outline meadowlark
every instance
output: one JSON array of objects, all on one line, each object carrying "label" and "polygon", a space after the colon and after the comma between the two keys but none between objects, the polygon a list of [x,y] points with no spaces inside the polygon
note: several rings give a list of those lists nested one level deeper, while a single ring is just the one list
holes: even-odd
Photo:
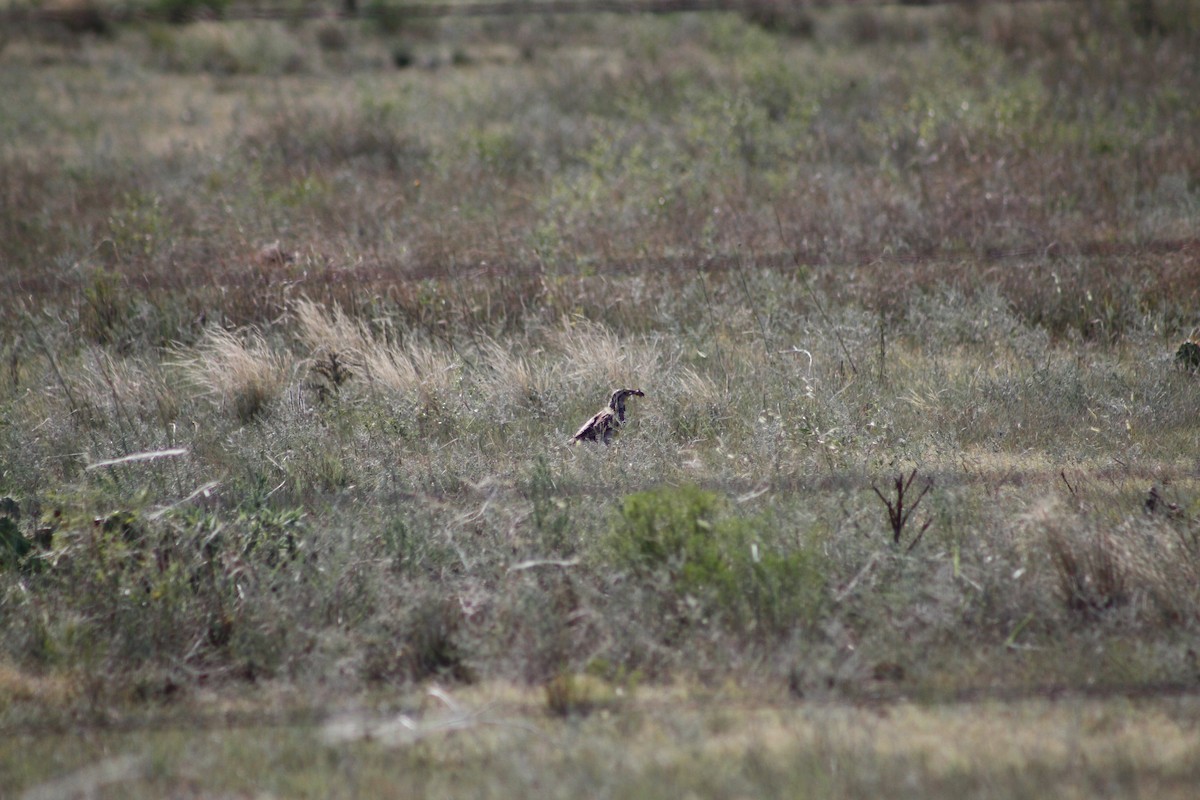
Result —
[{"label": "meadowlark", "polygon": [[591,441],[603,441],[606,445],[610,443],[614,433],[625,421],[626,415],[626,399],[631,396],[644,397],[644,393],[638,389],[623,388],[615,390],[612,394],[608,404],[586,422],[572,438],[572,442]]}]

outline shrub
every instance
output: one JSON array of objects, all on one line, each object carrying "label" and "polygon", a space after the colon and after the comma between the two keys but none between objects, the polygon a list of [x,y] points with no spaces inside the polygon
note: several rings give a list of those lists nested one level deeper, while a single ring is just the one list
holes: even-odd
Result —
[{"label": "shrub", "polygon": [[33,543],[23,535],[19,527],[20,512],[19,505],[11,497],[0,498],[0,570],[23,564],[28,556],[33,550]]},{"label": "shrub", "polygon": [[365,648],[363,672],[367,680],[382,682],[397,680],[423,681],[431,678],[467,683],[475,679],[468,663],[468,651],[463,645],[463,614],[457,603],[451,598],[442,597],[439,592],[426,592],[415,598],[412,605],[403,611],[399,620],[390,620],[381,624],[381,630],[369,639]]},{"label": "shrub", "polygon": [[816,555],[805,549],[784,547],[767,518],[735,516],[717,494],[687,484],[680,487],[664,487],[627,496],[609,531],[608,545],[614,562],[651,581],[662,579],[681,600],[699,602],[705,611],[722,619],[728,624],[762,634],[781,633],[814,617],[824,596],[824,575]]}]

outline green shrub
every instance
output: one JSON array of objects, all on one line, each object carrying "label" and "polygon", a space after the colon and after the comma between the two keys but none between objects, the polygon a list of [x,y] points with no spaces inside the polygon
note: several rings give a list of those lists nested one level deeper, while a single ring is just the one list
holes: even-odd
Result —
[{"label": "green shrub", "polygon": [[6,497],[0,500],[0,570],[19,565],[23,563],[26,557],[33,549],[33,543],[23,535],[19,527],[19,505],[11,498]]},{"label": "green shrub", "polygon": [[728,624],[761,634],[780,633],[813,620],[824,597],[824,574],[816,554],[806,549],[784,545],[769,519],[763,516],[745,517],[734,515],[719,495],[687,484],[680,487],[664,487],[627,496],[612,525],[608,540],[611,555],[616,563],[651,581],[665,579],[668,587],[684,601],[700,602],[705,611]]}]

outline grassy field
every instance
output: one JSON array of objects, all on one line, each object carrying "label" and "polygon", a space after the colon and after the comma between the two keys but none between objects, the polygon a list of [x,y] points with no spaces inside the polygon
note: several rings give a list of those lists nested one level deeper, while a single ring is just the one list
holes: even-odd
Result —
[{"label": "grassy field", "polygon": [[[802,11],[762,4],[753,13],[406,20],[129,24],[95,34],[44,28],[0,33],[0,499],[0,785],[29,797],[110,796],[635,796],[1188,797],[1200,778],[1200,440],[1198,360],[1179,345],[1200,333],[1200,25],[1192,2],[1101,3]],[[612,447],[567,444],[570,436],[620,385],[644,389]]]}]

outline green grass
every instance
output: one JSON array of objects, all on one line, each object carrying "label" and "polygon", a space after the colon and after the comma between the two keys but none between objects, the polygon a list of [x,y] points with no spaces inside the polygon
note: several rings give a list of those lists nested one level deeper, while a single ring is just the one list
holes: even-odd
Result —
[{"label": "green grass", "polygon": [[[1197,164],[1197,26],[1185,5],[1155,4],[1152,25],[1121,3],[965,9],[828,10],[805,17],[710,15],[449,20],[391,31],[369,24],[247,22],[120,26],[104,37],[13,37],[0,53],[0,83],[13,111],[0,118],[0,259],[10,287],[0,304],[0,509],[0,771],[20,790],[40,785],[113,757],[114,793],[434,794],[527,794],[540,774],[550,794],[660,795],[670,785],[712,796],[818,794],[1011,797],[1052,784],[1056,794],[1186,796],[1197,738],[1187,713],[1200,675],[1200,489],[1195,375],[1174,354],[1200,327]],[[612,447],[567,445],[568,437],[620,385],[644,389]],[[403,712],[420,722],[415,740],[322,739],[342,714],[375,726]],[[915,470],[910,495],[931,486],[898,536],[885,503]],[[424,692],[435,684],[464,700],[460,709]],[[212,769],[186,767],[182,752],[199,752]],[[1167,724],[1169,749],[1146,745]]]}]

